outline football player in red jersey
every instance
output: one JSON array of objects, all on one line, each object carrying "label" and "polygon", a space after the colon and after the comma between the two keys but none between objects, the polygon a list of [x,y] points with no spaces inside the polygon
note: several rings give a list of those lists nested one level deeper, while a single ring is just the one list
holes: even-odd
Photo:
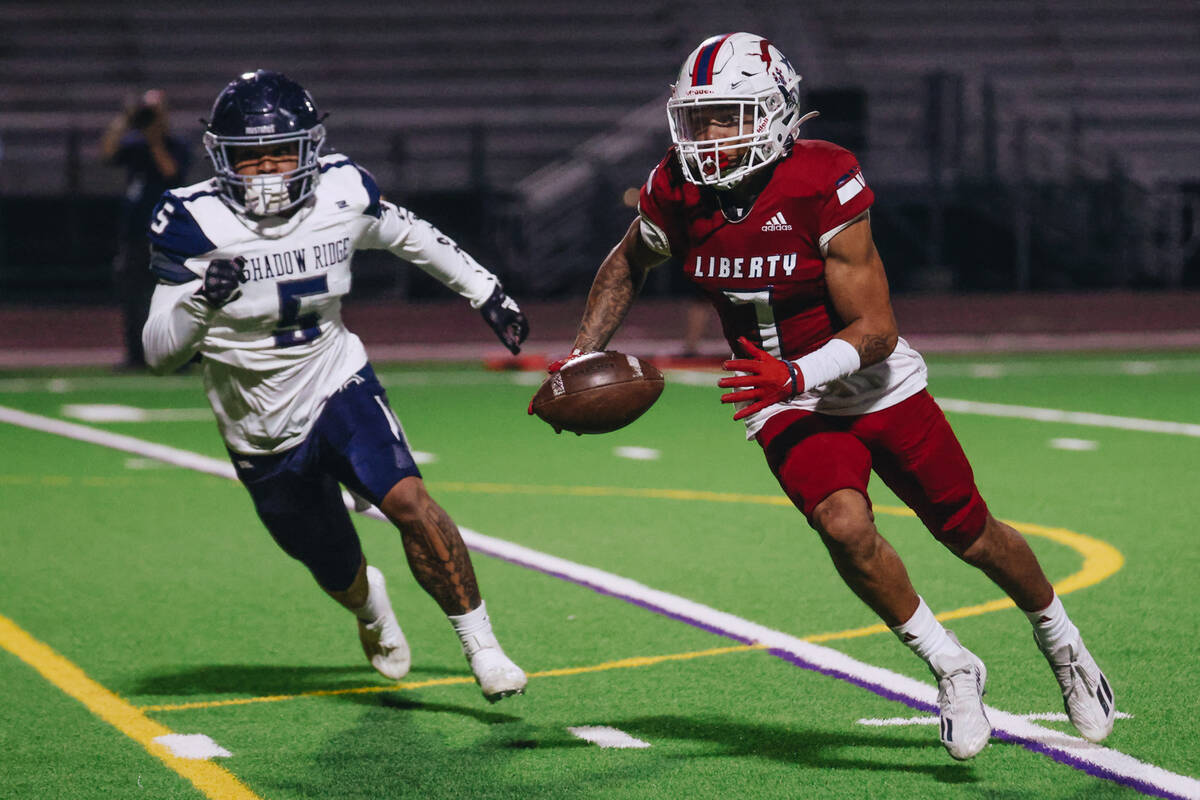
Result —
[{"label": "football player in red jersey", "polygon": [[674,146],[653,170],[641,192],[638,217],[602,263],[592,286],[571,356],[604,349],[637,296],[648,270],[673,256],[717,309],[728,344],[743,356],[726,362],[722,401],[739,404],[733,419],[746,421],[747,437],[758,441],[783,490],[817,531],[845,582],[929,667],[939,686],[940,739],[953,758],[970,759],[986,746],[991,730],[981,698],[986,681],[986,666],[943,627],[913,587],[902,560],[876,528],[867,489],[871,469],[914,511],[935,537],[961,559],[981,569],[1024,611],[1059,683],[1068,715],[1083,737],[1098,743],[1111,732],[1115,713],[1112,691],[1022,535],[990,514],[952,429],[927,390],[924,359],[898,335],[883,264],[873,242],[868,212],[874,197],[852,153],[829,142],[800,139],[800,78],[781,52],[761,36],[740,32],[711,37],[687,56],[667,106]]}]

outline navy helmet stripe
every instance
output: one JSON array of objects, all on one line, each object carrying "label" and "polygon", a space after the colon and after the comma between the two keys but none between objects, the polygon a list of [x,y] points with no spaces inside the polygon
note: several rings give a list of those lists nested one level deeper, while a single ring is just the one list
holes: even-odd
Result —
[{"label": "navy helmet stripe", "polygon": [[712,84],[713,70],[716,54],[724,43],[733,34],[727,34],[701,51],[697,58],[693,73],[693,86],[707,85]]}]

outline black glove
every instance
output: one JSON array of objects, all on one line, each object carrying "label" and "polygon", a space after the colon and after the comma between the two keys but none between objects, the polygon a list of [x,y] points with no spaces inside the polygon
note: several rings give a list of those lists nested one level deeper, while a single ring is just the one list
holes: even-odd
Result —
[{"label": "black glove", "polygon": [[528,321],[514,300],[506,295],[498,282],[493,292],[487,301],[480,307],[480,311],[485,320],[493,329],[501,341],[514,355],[520,353],[520,344],[528,337],[529,328]]},{"label": "black glove", "polygon": [[241,295],[239,285],[243,279],[244,258],[240,256],[234,259],[220,259],[211,261],[208,266],[201,287],[197,291],[212,308],[219,308]]}]

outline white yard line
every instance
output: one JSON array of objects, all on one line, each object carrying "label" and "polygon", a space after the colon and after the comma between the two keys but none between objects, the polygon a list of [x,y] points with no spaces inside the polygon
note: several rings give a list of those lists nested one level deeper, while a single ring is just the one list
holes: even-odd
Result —
[{"label": "white yard line", "polygon": [[[1183,373],[1200,373],[1200,359],[1186,357],[1168,358],[1127,358],[1106,359],[1044,360],[989,360],[954,362],[935,362],[929,366],[932,377],[969,377],[990,379],[1008,377],[1028,377],[1053,375],[1110,376],[1149,376]],[[132,391],[194,390],[199,382],[198,371],[193,375],[176,375],[161,377],[145,374],[75,376],[67,378],[41,377],[0,378],[0,393],[91,391],[110,388]],[[386,386],[427,385],[482,385],[513,384],[536,387],[546,376],[538,371],[491,371],[473,370],[468,373],[424,370],[391,373],[380,359],[380,380]],[[677,383],[714,387],[720,370],[667,370],[669,377]]]},{"label": "white yard line", "polygon": [[1130,358],[1099,359],[989,360],[954,362],[933,361],[930,365],[930,374],[935,379],[945,377],[995,378],[1006,377],[1079,376],[1146,376],[1186,373],[1200,373],[1200,359],[1184,357],[1174,358]]},{"label": "white yard line", "polygon": [[[936,707],[936,686],[860,661],[838,651],[651,587],[621,576],[462,528],[463,539],[473,550],[577,584],[738,642],[765,644],[771,653],[795,665],[838,679],[925,712]],[[1152,794],[1175,798],[1200,798],[1200,780],[1174,773],[1111,749],[1036,724],[1020,716],[988,706],[995,737],[1016,743],[1080,770]],[[152,458],[210,474],[233,479],[233,468],[228,462],[173,448],[0,406],[0,421]],[[382,514],[372,507],[368,514],[382,520]]]},{"label": "white yard line", "polygon": [[936,396],[937,403],[948,412],[1023,419],[1041,422],[1048,422],[1194,437],[1200,437],[1200,424],[1164,421],[1035,407],[982,402]]},{"label": "white yard line", "polygon": [[573,726],[566,729],[577,737],[595,744],[603,748],[627,748],[642,749],[651,747],[650,743],[646,742],[618,729],[608,726]]},{"label": "white yard line", "polygon": [[210,737],[204,734],[168,734],[155,737],[154,741],[165,746],[175,755],[181,758],[200,760],[222,757],[232,757],[232,753],[218,744]]},{"label": "white yard line", "polygon": [[[865,718],[857,720],[857,724],[874,727],[899,726],[930,726],[938,724],[938,718],[932,714],[924,716],[885,718]],[[1035,712],[1019,715],[1022,719],[1062,722],[1069,722],[1068,716],[1063,712]],[[1114,714],[1119,719],[1131,719],[1132,715],[1119,711]]]}]

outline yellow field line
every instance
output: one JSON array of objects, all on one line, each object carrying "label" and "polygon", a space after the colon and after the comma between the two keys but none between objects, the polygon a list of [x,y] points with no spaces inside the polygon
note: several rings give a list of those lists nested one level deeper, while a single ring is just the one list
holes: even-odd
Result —
[{"label": "yellow field line", "polygon": [[[432,482],[429,487],[435,491],[454,491],[483,493],[601,497],[623,497],[649,499],[684,500],[781,506],[792,506],[791,500],[784,496],[687,490],[596,486],[531,485],[477,482]],[[1103,541],[1066,529],[1013,521],[1006,521],[1023,534],[1046,538],[1074,549],[1083,556],[1083,564],[1078,571],[1053,584],[1058,595],[1064,595],[1103,581],[1121,569],[1125,558],[1116,548]],[[973,616],[1014,607],[1012,599],[1003,598],[938,614],[937,618],[944,621]],[[889,632],[887,627],[881,623],[851,630],[816,634],[804,638],[808,641],[818,642],[859,637]],[[874,512],[886,515],[915,518],[915,513],[907,507],[873,505]]]},{"label": "yellow field line", "polygon": [[[1079,570],[1053,584],[1056,592],[1061,596],[1101,582],[1122,569],[1125,560],[1121,552],[1108,543],[1067,529],[1048,527],[1030,523],[1006,521],[1023,534],[1046,538],[1076,550],[1083,556],[1083,564]],[[970,617],[1014,607],[1013,601],[1007,597],[969,606],[935,614],[938,620],[945,621]],[[889,632],[887,625],[880,623],[862,628],[803,637],[808,641],[816,642],[852,638]],[[916,516],[909,509],[876,507],[877,512]]]},{"label": "yellow field line", "polygon": [[[140,706],[139,710],[147,712],[174,711],[274,702],[310,697],[377,693],[412,690],[425,687],[475,683],[472,677],[457,676],[414,682],[400,682],[384,686],[372,686],[330,690],[317,690],[287,695],[276,695],[174,704],[161,704]],[[553,669],[529,673],[529,678],[558,677],[618,669],[650,666],[663,662],[684,660],[765,649],[766,645],[753,644],[730,646],[682,653],[628,658],[587,666]]]},{"label": "yellow field line", "polygon": [[[436,491],[454,491],[534,495],[607,496],[742,503],[791,506],[790,499],[780,496],[681,490],[586,486],[545,486],[491,483],[437,482],[429,485]],[[1123,568],[1124,558],[1118,550],[1107,543],[1067,529],[1010,521],[1008,522],[1024,534],[1046,538],[1074,549],[1084,557],[1080,570],[1053,584],[1061,596],[1098,583]],[[449,677],[418,682],[402,682],[386,686],[372,686],[223,700],[141,706],[142,711],[171,711],[273,702],[309,697],[401,691],[436,686],[473,683],[469,677]],[[567,668],[531,673],[529,677],[555,677],[614,669],[647,666],[664,662],[764,649],[764,644],[734,646],[666,655],[628,658],[584,667]],[[943,621],[968,617],[1014,607],[1010,598],[1004,598],[936,614]],[[890,629],[881,623],[849,630],[814,634],[801,638],[816,643],[887,633]],[[905,507],[875,505],[874,512],[894,516],[915,517],[915,512]]]},{"label": "yellow field line", "polygon": [[215,800],[261,800],[229,771],[210,761],[180,758],[154,739],[172,733],[171,729],[147,717],[144,712],[90,678],[78,667],[45,644],[31,636],[9,619],[0,614],[0,645],[30,666],[63,692],[79,701],[94,714],[139,744],[168,767],[189,781],[206,796]]},{"label": "yellow field line", "polygon": [[429,488],[439,491],[455,491],[502,494],[553,495],[597,497],[625,497],[680,500],[697,500],[714,502],[753,503],[772,505],[791,506],[790,500],[784,496],[746,494],[690,490],[633,488],[622,487],[506,484],[499,483],[438,481],[429,483]]},{"label": "yellow field line", "polygon": [[[152,740],[171,731],[147,717],[145,713],[256,704],[310,697],[379,693],[474,683],[471,677],[459,676],[393,684],[232,699],[135,707],[90,679],[77,667],[0,615],[0,644],[34,667],[53,683],[136,741],[210,797],[257,798],[237,778],[212,762],[180,759]],[[492,483],[437,482],[431,486],[436,490],[536,495],[607,496],[791,506],[787,497],[707,491],[574,486],[538,486]],[[1120,569],[1125,561],[1120,552],[1105,542],[1068,530],[1029,523],[1009,522],[1022,533],[1046,538],[1077,550],[1085,561],[1078,571],[1054,584],[1058,594],[1064,595],[1102,581]],[[567,676],[766,649],[764,644],[750,644],[655,656],[633,657],[587,666],[556,669],[530,673],[530,678]],[[968,617],[1012,607],[1012,600],[1005,598],[937,614],[940,621]],[[883,623],[844,631],[815,634],[803,637],[806,641],[821,642],[885,633],[889,630]],[[916,516],[908,507],[874,506],[876,513],[908,517]]]}]

